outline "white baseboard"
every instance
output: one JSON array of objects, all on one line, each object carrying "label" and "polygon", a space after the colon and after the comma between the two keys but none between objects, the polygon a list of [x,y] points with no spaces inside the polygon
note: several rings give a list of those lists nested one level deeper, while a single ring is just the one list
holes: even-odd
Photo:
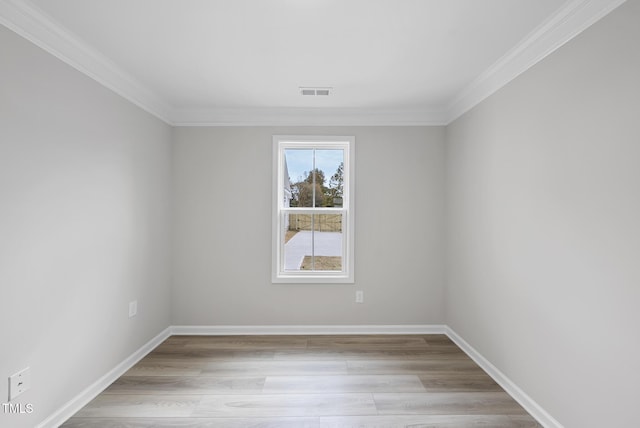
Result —
[{"label": "white baseboard", "polygon": [[474,348],[454,331],[448,325],[445,329],[448,337],[484,370],[515,400],[542,425],[546,428],[563,428],[563,426],[539,405],[503,373],[492,364]]},{"label": "white baseboard", "polygon": [[177,335],[338,335],[361,334],[445,334],[446,330],[446,326],[442,325],[285,325],[257,326],[175,326],[171,327],[172,334]]},{"label": "white baseboard", "polygon": [[92,400],[117,379],[150,352],[171,335],[171,329],[169,327],[156,336],[95,382],[38,425],[37,428],[57,428]]}]

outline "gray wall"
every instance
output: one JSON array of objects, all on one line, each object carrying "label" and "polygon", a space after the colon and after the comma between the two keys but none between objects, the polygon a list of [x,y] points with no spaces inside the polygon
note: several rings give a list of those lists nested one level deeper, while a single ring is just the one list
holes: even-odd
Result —
[{"label": "gray wall", "polygon": [[448,324],[566,427],[637,427],[638,386],[640,382],[640,161],[640,24],[640,1],[629,1],[447,128],[447,264],[446,317]]},{"label": "gray wall", "polygon": [[[21,403],[32,403],[34,412],[29,415],[8,415],[0,410],[0,427],[32,428],[114,367],[169,325],[169,248],[170,128],[82,74],[74,70],[0,25],[0,241],[0,369],[2,402],[6,401],[6,376],[27,366],[31,368],[32,388],[15,401]],[[128,301],[138,299],[139,315],[128,319]]]},{"label": "gray wall", "polygon": [[[174,204],[176,208],[174,232],[173,324],[180,325],[439,324],[443,322],[443,227],[444,129],[435,127],[271,128],[263,127],[243,128],[176,128],[174,136]],[[355,135],[355,224],[355,285],[299,285],[271,284],[271,238],[272,138],[273,134],[300,134]],[[354,303],[356,288],[364,291],[365,304]]]}]

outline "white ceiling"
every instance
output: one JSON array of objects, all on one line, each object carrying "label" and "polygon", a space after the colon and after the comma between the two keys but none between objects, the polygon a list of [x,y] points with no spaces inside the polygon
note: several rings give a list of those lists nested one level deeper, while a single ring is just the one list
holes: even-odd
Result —
[{"label": "white ceiling", "polygon": [[[624,1],[618,0],[171,0],[0,0],[0,22],[11,28],[171,124],[446,124]],[[303,97],[297,88],[309,86],[333,87],[329,97]]]}]

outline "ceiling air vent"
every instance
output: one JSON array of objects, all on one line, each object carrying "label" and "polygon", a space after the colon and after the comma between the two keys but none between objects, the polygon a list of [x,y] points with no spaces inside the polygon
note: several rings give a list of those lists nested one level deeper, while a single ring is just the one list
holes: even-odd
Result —
[{"label": "ceiling air vent", "polygon": [[306,96],[326,96],[330,95],[332,88],[328,87],[301,87],[299,88],[301,95]]}]

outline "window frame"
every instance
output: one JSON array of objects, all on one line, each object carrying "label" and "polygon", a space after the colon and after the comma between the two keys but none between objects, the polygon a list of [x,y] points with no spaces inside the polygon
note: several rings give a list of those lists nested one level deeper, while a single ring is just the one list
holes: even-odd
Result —
[{"label": "window frame", "polygon": [[[272,235],[272,283],[296,283],[300,284],[315,283],[335,284],[344,283],[354,283],[354,182],[354,154],[355,136],[283,135],[273,135],[273,142]],[[285,149],[342,149],[344,154],[343,197],[342,207],[311,207],[293,208],[284,206],[284,157]],[[284,245],[283,214],[292,212],[312,214],[333,213],[342,213],[342,242],[343,250],[342,271],[284,271]]]}]

